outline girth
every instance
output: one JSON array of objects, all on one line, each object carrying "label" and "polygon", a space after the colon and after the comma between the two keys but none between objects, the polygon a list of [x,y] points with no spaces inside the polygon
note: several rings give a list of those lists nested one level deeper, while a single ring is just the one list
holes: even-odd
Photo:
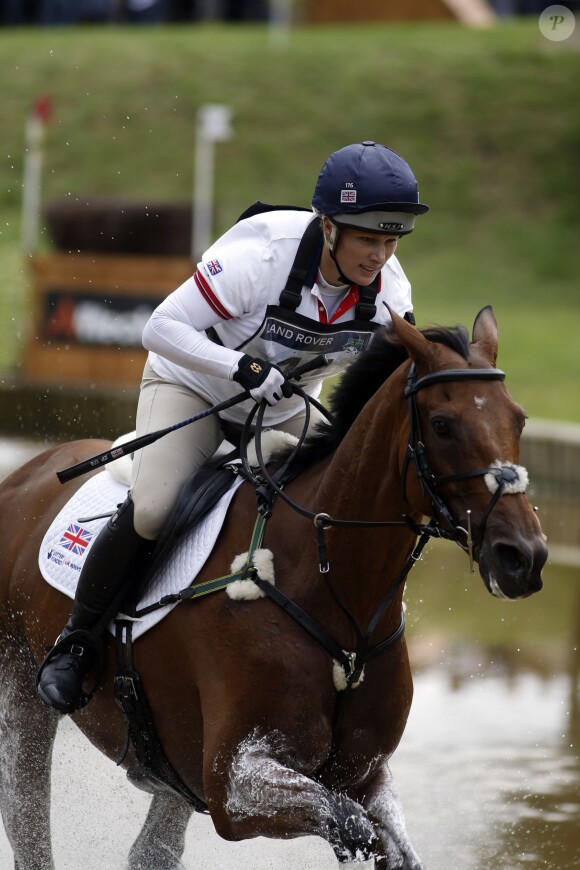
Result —
[{"label": "girth", "polygon": [[117,763],[121,764],[126,756],[131,741],[145,778],[155,788],[160,787],[176,793],[190,804],[195,812],[207,814],[208,810],[206,803],[198,797],[185,785],[168,760],[158,736],[139,672],[134,668],[133,657],[132,622],[127,620],[116,620],[117,673],[114,679],[115,700],[122,711],[127,725],[127,743]]}]

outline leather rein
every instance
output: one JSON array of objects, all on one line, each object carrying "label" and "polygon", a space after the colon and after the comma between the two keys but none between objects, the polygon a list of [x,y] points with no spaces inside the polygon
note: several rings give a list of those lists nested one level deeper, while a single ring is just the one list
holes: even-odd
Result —
[{"label": "leather rein", "polygon": [[[294,384],[294,389],[305,401],[305,422],[301,437],[281,466],[272,474],[268,471],[261,449],[261,435],[264,429],[263,419],[267,404],[256,405],[245,424],[241,440],[242,475],[256,486],[259,512],[266,518],[270,516],[274,499],[278,496],[295,511],[313,522],[316,528],[319,556],[319,568],[333,598],[354,629],[357,639],[356,651],[352,652],[341,650],[335,640],[311,617],[273,584],[263,581],[254,569],[252,577],[262,591],[277,603],[331,653],[344,669],[347,686],[354,687],[360,680],[365,663],[388,648],[403,635],[405,625],[404,610],[397,630],[380,643],[371,647],[371,637],[386,609],[405,580],[430,538],[443,538],[456,542],[473,559],[473,544],[468,511],[468,529],[463,528],[454,519],[438,491],[439,484],[491,474],[496,478],[497,486],[484,513],[480,529],[481,542],[488,517],[507,484],[511,482],[510,467],[488,467],[446,475],[435,475],[431,470],[423,441],[416,398],[419,391],[437,383],[473,380],[504,380],[506,373],[496,368],[442,370],[417,378],[416,367],[412,362],[404,392],[407,403],[409,419],[409,435],[406,455],[402,473],[402,491],[405,498],[405,484],[409,465],[413,465],[422,488],[430,497],[434,517],[427,523],[418,523],[405,514],[400,521],[377,521],[337,519],[324,512],[316,513],[298,504],[285,493],[284,487],[293,477],[292,464],[305,439],[310,419],[310,404],[314,405],[333,423],[332,416],[323,406]],[[388,590],[367,627],[364,631],[338,596],[330,580],[324,531],[332,527],[368,528],[385,527],[407,527],[416,533],[418,539],[402,570]],[[258,475],[251,469],[247,456],[247,448],[255,416],[255,446],[259,467]],[[460,542],[461,536],[466,536],[466,544]]]}]

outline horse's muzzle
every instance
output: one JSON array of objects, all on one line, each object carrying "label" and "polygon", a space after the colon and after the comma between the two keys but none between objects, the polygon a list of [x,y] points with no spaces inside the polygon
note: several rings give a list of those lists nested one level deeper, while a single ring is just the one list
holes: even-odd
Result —
[{"label": "horse's muzzle", "polygon": [[547,559],[548,551],[542,535],[535,535],[530,539],[514,531],[509,540],[496,539],[492,540],[486,539],[482,545],[478,560],[480,573],[489,591],[498,598],[510,600],[525,598],[542,589],[543,584],[541,573]]}]

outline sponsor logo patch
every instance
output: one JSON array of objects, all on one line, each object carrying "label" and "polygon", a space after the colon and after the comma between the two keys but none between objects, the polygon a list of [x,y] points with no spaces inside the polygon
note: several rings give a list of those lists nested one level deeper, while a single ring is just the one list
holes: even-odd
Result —
[{"label": "sponsor logo patch", "polygon": [[378,225],[381,229],[392,232],[397,233],[395,232],[400,232],[404,229],[404,225],[402,223],[394,222],[380,222]]},{"label": "sponsor logo patch", "polygon": [[68,557],[67,557],[62,553],[57,550],[52,549],[47,552],[47,560],[60,567],[64,566],[74,572],[80,573],[81,569],[80,564],[76,564]]}]

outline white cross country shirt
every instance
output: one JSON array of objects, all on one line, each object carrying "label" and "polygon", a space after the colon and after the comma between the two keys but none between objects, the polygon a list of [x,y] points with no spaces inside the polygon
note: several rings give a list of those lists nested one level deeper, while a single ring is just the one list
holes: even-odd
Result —
[{"label": "white cross country shirt", "polygon": [[[277,306],[295,258],[300,241],[314,215],[305,211],[278,210],[260,214],[238,222],[208,249],[193,276],[166,298],[154,312],[143,333],[143,344],[150,351],[149,361],[156,374],[166,380],[184,385],[213,405],[240,393],[240,384],[231,380],[241,358],[245,353],[279,365],[300,364],[315,354],[330,351],[334,366],[316,371],[302,387],[315,399],[320,393],[323,378],[341,371],[362,346],[356,330],[349,331],[348,322],[354,320],[358,288],[332,286],[321,280],[311,288],[303,287],[300,302],[293,317],[279,317],[271,306]],[[411,287],[396,257],[391,256],[381,271],[374,323],[388,324],[390,320],[387,304],[402,317],[412,310]],[[303,399],[291,397],[266,410],[265,423],[273,425],[282,422],[303,409]],[[222,412],[223,418],[242,424],[255,403],[251,400]],[[222,345],[210,340],[204,331],[213,328]]]}]

